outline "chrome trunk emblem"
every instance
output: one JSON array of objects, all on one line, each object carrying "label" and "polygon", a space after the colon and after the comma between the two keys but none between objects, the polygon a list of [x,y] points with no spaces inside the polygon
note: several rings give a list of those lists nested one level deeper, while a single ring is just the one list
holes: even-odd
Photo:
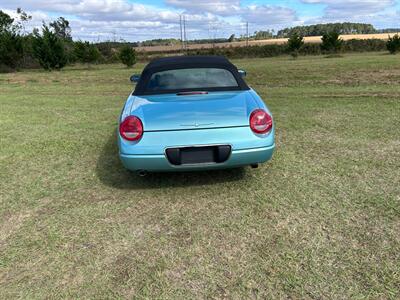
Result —
[{"label": "chrome trunk emblem", "polygon": [[197,123],[191,124],[182,124],[179,126],[188,127],[193,127],[197,128],[201,126],[209,126],[215,124],[213,123],[204,123],[200,124],[196,122]]}]

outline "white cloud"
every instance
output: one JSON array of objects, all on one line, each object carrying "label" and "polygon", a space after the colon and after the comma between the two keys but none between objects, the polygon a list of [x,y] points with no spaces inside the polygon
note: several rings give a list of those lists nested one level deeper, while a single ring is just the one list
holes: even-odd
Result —
[{"label": "white cloud", "polygon": [[352,22],[369,23],[374,24],[377,28],[398,27],[399,25],[399,12],[394,9],[396,1],[392,0],[300,0],[304,3],[309,4],[320,4],[325,5],[323,16],[308,19],[307,23],[313,24],[317,23],[338,22]]},{"label": "white cloud", "polygon": [[127,40],[141,40],[149,38],[156,38],[179,37],[179,14],[184,13],[187,21],[188,38],[205,38],[213,36],[225,36],[234,33],[243,33],[242,22],[247,21],[253,23],[253,27],[258,26],[266,26],[289,25],[295,18],[295,12],[290,9],[274,6],[260,5],[242,6],[239,0],[206,0],[200,1],[174,0],[165,0],[167,8],[161,8],[151,5],[132,3],[127,0],[1,0],[0,9],[15,10],[18,6],[27,11],[34,17],[27,28],[40,27],[43,19],[47,22],[60,16],[64,16],[70,21],[73,37],[77,39],[106,39],[114,36],[121,37]]},{"label": "white cloud", "polygon": [[[29,13],[33,17],[26,29],[31,29],[35,27],[40,27],[43,21],[47,22],[60,16],[64,16],[70,21],[73,37],[76,39],[94,38],[93,37],[105,39],[116,37],[131,40],[139,40],[156,37],[169,37],[173,36],[178,37],[179,29],[179,11],[168,9],[161,9],[154,6],[131,3],[125,0],[77,0],[67,1],[63,0],[51,1],[38,0],[10,1],[5,0],[0,5],[0,9],[4,10],[12,16],[16,16],[15,7],[21,7]],[[186,17],[189,24],[201,30],[207,27],[207,23],[219,21],[217,17],[211,14],[191,14]]]},{"label": "white cloud", "polygon": [[240,11],[240,0],[208,0],[198,1],[176,0],[165,0],[166,4],[167,4],[180,9],[184,9],[188,13],[206,12],[211,13],[218,15],[225,16],[237,15]]},{"label": "white cloud", "polygon": [[133,21],[137,20],[144,21],[154,20],[161,21],[169,21],[176,20],[178,15],[177,12],[169,10],[162,10],[154,6],[130,3],[126,0],[73,0],[69,1],[65,0],[46,0],[39,0],[35,1],[31,0],[19,0],[11,1],[3,0],[5,7],[12,8],[21,7],[26,10],[41,11],[72,15],[91,20],[129,20]]},{"label": "white cloud", "polygon": [[259,6],[255,5],[251,5],[251,6],[244,8],[241,14],[242,20],[257,24],[261,24],[271,26],[277,25],[286,26],[289,24],[291,24],[297,20],[296,13],[293,9],[283,7],[263,5]]},{"label": "white cloud", "polygon": [[207,0],[199,1],[177,0],[166,0],[165,2],[170,5],[180,9],[183,9],[185,13],[201,13],[205,12],[221,16],[236,16],[241,18],[245,22],[247,21],[255,24],[270,25],[289,24],[296,20],[296,12],[292,9],[280,6],[266,5],[251,5],[245,6],[241,5],[240,0]]},{"label": "white cloud", "polygon": [[27,26],[26,30],[41,26],[42,20],[48,22],[55,19],[59,16],[64,16],[70,21],[73,38],[78,39],[107,39],[115,36],[132,41],[153,38],[180,38],[179,14],[186,14],[188,38],[209,38],[213,36],[227,36],[233,33],[238,34],[244,34],[243,22],[249,22],[251,31],[267,29],[277,29],[300,24],[305,21],[310,22],[356,21],[383,24],[393,27],[397,26],[398,14],[394,10],[388,11],[395,0],[382,0],[378,1],[368,0],[300,0],[301,2],[312,5],[319,4],[325,6],[324,16],[299,20],[295,10],[284,6],[252,4],[246,6],[239,0],[164,0],[165,7],[137,3],[130,0],[1,0],[0,8],[14,15],[16,7],[21,7],[34,17]]},{"label": "white cloud", "polygon": [[373,15],[381,13],[386,9],[391,6],[395,4],[395,0],[302,0],[303,3],[314,4],[322,4],[326,5],[324,12],[325,13],[324,17],[329,18],[339,18],[348,17],[352,18],[360,16],[364,16]]}]

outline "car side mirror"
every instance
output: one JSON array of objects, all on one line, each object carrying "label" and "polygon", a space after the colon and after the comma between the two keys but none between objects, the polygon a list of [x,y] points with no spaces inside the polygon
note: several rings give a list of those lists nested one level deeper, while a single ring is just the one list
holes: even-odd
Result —
[{"label": "car side mirror", "polygon": [[140,75],[135,74],[130,77],[130,81],[133,83],[137,83],[140,79]]},{"label": "car side mirror", "polygon": [[239,73],[242,78],[246,77],[247,73],[245,70],[238,70]]}]

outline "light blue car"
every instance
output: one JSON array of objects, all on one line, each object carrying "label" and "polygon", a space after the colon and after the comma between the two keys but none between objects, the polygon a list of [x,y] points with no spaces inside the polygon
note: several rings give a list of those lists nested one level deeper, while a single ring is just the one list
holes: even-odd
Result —
[{"label": "light blue car", "polygon": [[120,159],[126,168],[144,176],[147,172],[174,171],[187,171],[221,169],[247,166],[258,167],[258,164],[270,160],[274,151],[274,127],[271,114],[265,104],[255,91],[248,87],[244,80],[245,72],[239,70],[224,57],[210,56],[183,56],[158,59],[147,65],[140,76],[132,75],[131,81],[137,82],[136,88],[126,101],[120,117],[118,141]]}]

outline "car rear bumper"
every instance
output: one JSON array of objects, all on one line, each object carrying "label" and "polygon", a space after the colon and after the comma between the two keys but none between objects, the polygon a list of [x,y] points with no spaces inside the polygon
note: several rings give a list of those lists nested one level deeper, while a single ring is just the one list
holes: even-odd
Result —
[{"label": "car rear bumper", "polygon": [[140,170],[149,171],[187,171],[204,170],[221,169],[232,168],[266,162],[271,159],[275,148],[275,143],[271,146],[237,150],[232,150],[229,159],[222,163],[210,163],[187,165],[178,165],[180,166],[172,165],[168,160],[165,154],[150,155],[146,154],[124,154],[120,153],[120,158],[124,166],[128,169],[134,171]]}]

